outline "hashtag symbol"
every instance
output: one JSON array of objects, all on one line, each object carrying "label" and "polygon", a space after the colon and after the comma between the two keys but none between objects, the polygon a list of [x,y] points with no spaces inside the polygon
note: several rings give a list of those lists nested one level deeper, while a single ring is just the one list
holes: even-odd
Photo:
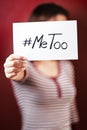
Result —
[{"label": "hashtag symbol", "polygon": [[24,48],[27,44],[28,46],[33,43],[32,42],[31,38],[29,38],[29,39],[25,38],[27,39],[23,42]]}]

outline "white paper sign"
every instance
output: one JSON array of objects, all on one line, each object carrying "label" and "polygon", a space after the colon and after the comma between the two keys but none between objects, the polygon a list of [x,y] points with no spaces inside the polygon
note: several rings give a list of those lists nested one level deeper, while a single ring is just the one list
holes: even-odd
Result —
[{"label": "white paper sign", "polygon": [[71,20],[73,21],[56,21],[36,22],[29,22],[17,23],[13,23],[13,47],[14,53],[20,55],[24,56],[30,60],[66,60],[78,59],[77,36],[77,21],[75,20]]}]

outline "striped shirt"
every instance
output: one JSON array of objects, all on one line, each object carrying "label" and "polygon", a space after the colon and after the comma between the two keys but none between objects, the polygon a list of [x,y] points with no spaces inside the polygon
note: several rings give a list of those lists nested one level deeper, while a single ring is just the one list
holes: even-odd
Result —
[{"label": "striped shirt", "polygon": [[22,130],[71,130],[71,123],[78,122],[78,116],[75,101],[76,94],[76,90],[74,82],[74,76],[73,65],[68,61],[60,61],[59,63],[60,69],[60,73],[58,77],[54,79],[52,78],[48,78],[41,74],[30,61],[26,67],[26,75],[23,81],[21,82],[12,81],[13,90],[17,100],[20,111],[22,115]]}]

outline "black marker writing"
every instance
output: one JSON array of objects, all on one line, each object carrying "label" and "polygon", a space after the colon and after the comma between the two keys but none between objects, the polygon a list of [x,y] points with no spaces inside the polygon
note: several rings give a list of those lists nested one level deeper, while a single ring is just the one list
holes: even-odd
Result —
[{"label": "black marker writing", "polygon": [[26,46],[30,46],[31,44],[31,48],[34,49],[36,45],[37,46],[38,44],[38,48],[46,48],[53,49],[51,48],[57,49],[61,49],[59,48],[63,49],[63,50],[68,48],[68,45],[66,41],[65,43],[65,41],[61,43],[62,42],[56,41],[55,42],[55,37],[61,36],[63,34],[61,33],[55,33],[51,34],[48,34],[49,37],[50,35],[50,41],[52,42],[48,43],[48,42],[44,40],[44,35],[43,33],[40,37],[36,36],[34,40],[31,39],[31,36],[28,40],[26,37],[26,41],[25,39],[23,43],[24,47]]},{"label": "black marker writing", "polygon": [[[40,42],[39,48],[46,48],[47,46],[47,42],[45,41],[43,41],[43,39],[44,35],[42,35],[39,39],[37,35],[33,43],[32,48],[33,49],[35,45],[35,43]],[[46,46],[42,46],[45,45],[46,45]]]},{"label": "black marker writing", "polygon": [[26,40],[23,42],[24,46],[28,45],[28,47],[31,43],[32,44],[31,38],[30,37],[28,41],[27,37]]},{"label": "black marker writing", "polygon": [[[50,49],[52,49],[53,41],[54,41],[54,37],[57,35],[62,35],[62,33],[57,33],[55,34],[49,34],[47,35],[52,35],[53,36],[52,39],[50,47]],[[55,44],[54,42],[55,45],[58,41],[59,44],[58,40]],[[57,49],[59,49],[58,47]]]}]

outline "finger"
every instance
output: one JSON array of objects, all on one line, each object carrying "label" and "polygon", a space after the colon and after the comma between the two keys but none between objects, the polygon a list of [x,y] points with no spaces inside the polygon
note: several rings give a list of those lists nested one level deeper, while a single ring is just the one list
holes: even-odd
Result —
[{"label": "finger", "polygon": [[17,74],[13,72],[14,73],[8,74],[6,74],[6,77],[10,79],[16,76]]},{"label": "finger", "polygon": [[18,68],[22,68],[26,66],[25,65],[26,62],[22,60],[16,60],[14,64],[14,66]]},{"label": "finger", "polygon": [[15,67],[20,68],[24,68],[26,65],[26,61],[19,60],[9,61],[9,60],[4,63],[4,68]]},{"label": "finger", "polygon": [[5,68],[5,72],[6,74],[17,73],[22,70],[15,67],[11,67],[6,69]]},{"label": "finger", "polygon": [[16,60],[26,60],[26,58],[25,57],[13,54],[11,54],[6,60],[6,61],[11,60],[9,61]]}]

